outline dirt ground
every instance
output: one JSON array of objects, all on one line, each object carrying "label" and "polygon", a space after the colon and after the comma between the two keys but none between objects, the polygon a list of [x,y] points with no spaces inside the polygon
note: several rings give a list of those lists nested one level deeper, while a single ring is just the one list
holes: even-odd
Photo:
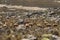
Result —
[{"label": "dirt ground", "polygon": [[4,9],[0,11],[0,40],[60,40],[60,8],[48,8],[47,10],[41,11],[43,10],[38,11],[34,11],[22,10],[14,9],[16,10],[11,10],[7,8],[3,7],[5,8],[1,8]]}]

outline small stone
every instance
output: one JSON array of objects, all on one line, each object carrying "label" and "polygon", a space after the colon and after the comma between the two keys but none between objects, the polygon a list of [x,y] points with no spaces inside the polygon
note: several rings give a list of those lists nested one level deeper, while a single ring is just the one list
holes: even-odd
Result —
[{"label": "small stone", "polygon": [[11,33],[15,33],[12,31],[11,29]]},{"label": "small stone", "polygon": [[3,26],[7,26],[5,23]]},{"label": "small stone", "polygon": [[22,24],[21,25],[17,25],[19,26],[15,28],[18,30],[21,29],[25,29],[24,25]]},{"label": "small stone", "polygon": [[25,24],[26,27],[30,25],[29,24]]},{"label": "small stone", "polygon": [[23,19],[19,19],[19,22],[23,22]]},{"label": "small stone", "polygon": [[52,36],[52,34],[43,34],[42,37],[48,37]]},{"label": "small stone", "polygon": [[27,35],[28,39],[34,40],[35,38],[36,40],[36,37],[32,35]]},{"label": "small stone", "polygon": [[23,40],[29,40],[31,39],[27,39],[23,38],[25,39],[20,39]]},{"label": "small stone", "polygon": [[57,40],[60,40],[60,37],[55,35],[53,35],[51,36]]},{"label": "small stone", "polygon": [[51,36],[54,38],[58,38],[58,36],[54,35]]},{"label": "small stone", "polygon": [[12,37],[15,37],[15,35],[12,35]]},{"label": "small stone", "polygon": [[40,39],[43,40],[49,40],[51,39],[45,38]]}]

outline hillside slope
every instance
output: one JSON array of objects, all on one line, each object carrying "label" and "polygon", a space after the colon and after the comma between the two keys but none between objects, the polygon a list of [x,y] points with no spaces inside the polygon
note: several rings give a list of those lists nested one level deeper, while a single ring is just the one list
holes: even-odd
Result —
[{"label": "hillside slope", "polygon": [[53,2],[56,0],[0,0],[0,4],[4,4],[13,5],[19,5],[28,6],[32,6],[45,7],[60,7],[59,3],[60,5],[60,3],[56,2]]}]

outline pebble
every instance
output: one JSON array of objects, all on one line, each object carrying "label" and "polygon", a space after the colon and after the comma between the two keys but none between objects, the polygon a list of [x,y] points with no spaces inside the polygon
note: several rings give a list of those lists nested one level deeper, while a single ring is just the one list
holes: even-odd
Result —
[{"label": "pebble", "polygon": [[23,22],[23,19],[20,19],[17,21],[22,22]]},{"label": "pebble", "polygon": [[32,35],[27,35],[27,38],[32,40],[36,39],[36,37]]},{"label": "pebble", "polygon": [[12,35],[12,37],[15,37],[15,35]]},{"label": "pebble", "polygon": [[19,26],[15,28],[18,30],[23,29],[25,29],[24,25],[22,24],[21,25],[17,25]]},{"label": "pebble", "polygon": [[51,39],[45,38],[40,39],[43,40],[49,40]]},{"label": "pebble", "polygon": [[57,40],[60,40],[60,37],[55,35],[53,35],[51,36]]},{"label": "pebble", "polygon": [[23,40],[29,40],[31,39],[27,39],[23,38],[25,39],[20,39]]},{"label": "pebble", "polygon": [[52,34],[43,34],[42,37],[48,37],[52,36]]}]

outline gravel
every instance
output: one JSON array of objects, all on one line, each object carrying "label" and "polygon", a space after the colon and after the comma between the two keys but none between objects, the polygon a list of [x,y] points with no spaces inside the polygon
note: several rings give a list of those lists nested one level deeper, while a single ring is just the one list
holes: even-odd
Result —
[{"label": "gravel", "polygon": [[[60,14],[59,13],[60,13],[60,11],[59,11],[60,9],[59,8],[48,8],[47,10],[44,11],[41,10],[41,11],[35,11],[35,12],[34,11],[32,12],[31,11],[29,12],[28,10],[27,12],[24,11],[23,12],[20,12],[20,10],[18,10],[18,12],[14,10],[12,11],[10,13],[7,11],[7,12],[3,12],[4,13],[0,12],[0,33],[2,36],[1,37],[2,37],[2,39],[4,39],[4,40],[53,40],[53,38],[55,38],[55,40],[60,40]],[[46,36],[48,36],[47,38],[44,36],[43,38],[42,35],[46,34]],[[51,34],[51,36],[48,35]],[[16,12],[14,13],[14,12]],[[8,10],[9,10],[9,9]],[[16,9],[17,10],[17,9]],[[14,12],[13,11],[14,11]],[[7,12],[8,12],[8,13]]]}]

